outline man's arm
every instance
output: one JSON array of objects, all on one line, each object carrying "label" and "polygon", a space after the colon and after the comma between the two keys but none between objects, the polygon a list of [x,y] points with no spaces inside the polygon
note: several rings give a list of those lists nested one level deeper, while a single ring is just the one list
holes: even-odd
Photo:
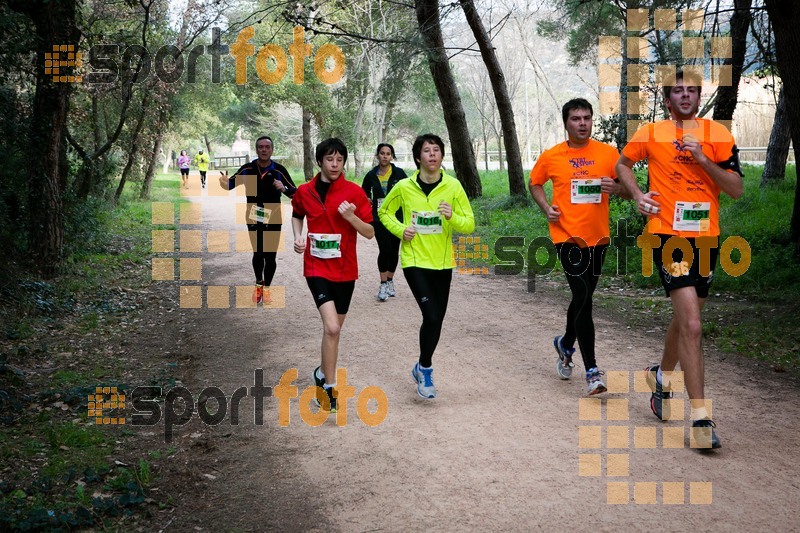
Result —
[{"label": "man's arm", "polygon": [[635,202],[640,213],[646,216],[650,216],[658,213],[660,209],[660,204],[653,198],[660,194],[654,190],[644,194],[640,189],[632,168],[636,162],[623,155],[621,155],[616,165],[616,173],[620,182],[630,195]]},{"label": "man's arm", "polygon": [[370,224],[365,222],[355,214],[356,205],[347,201],[344,201],[339,205],[338,210],[342,217],[352,225],[356,230],[360,234],[369,240],[374,237],[374,227]]},{"label": "man's arm", "polygon": [[724,192],[734,199],[738,199],[743,194],[743,180],[741,175],[734,171],[729,171],[722,168],[704,154],[700,143],[693,140],[688,142],[684,142],[684,148],[691,153],[693,158],[717,185]]},{"label": "man's arm", "polygon": [[550,205],[547,200],[546,195],[542,186],[530,184],[529,189],[532,197],[549,222],[553,223],[558,222],[561,213],[557,205]]}]

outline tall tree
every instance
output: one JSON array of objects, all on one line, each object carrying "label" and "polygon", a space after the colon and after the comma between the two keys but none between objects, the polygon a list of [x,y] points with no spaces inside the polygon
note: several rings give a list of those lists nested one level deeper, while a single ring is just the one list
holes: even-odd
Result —
[{"label": "tall tree", "polygon": [[791,139],[791,132],[788,117],[785,93],[782,87],[779,93],[774,119],[768,144],[765,163],[762,175],[761,184],[762,187],[784,180]]},{"label": "tall tree", "polygon": [[460,0],[461,6],[478,45],[491,82],[501,124],[508,165],[509,190],[511,195],[523,196],[527,194],[523,175],[522,162],[513,109],[506,84],[505,76],[499,62],[490,38],[475,8],[473,0]]},{"label": "tall tree", "polygon": [[14,11],[27,15],[33,23],[36,31],[36,83],[29,145],[31,150],[38,153],[37,171],[30,174],[29,202],[30,206],[31,248],[44,277],[49,278],[56,274],[63,258],[64,205],[62,201],[67,175],[66,144],[65,135],[70,95],[73,83],[54,83],[52,74],[45,74],[45,54],[52,53],[54,44],[76,44],[80,34],[77,24],[79,0],[10,0],[9,7]]},{"label": "tall tree", "polygon": [[[800,26],[800,4],[793,0],[764,0],[774,32],[777,64],[785,93],[789,123],[796,161],[800,161],[800,97],[800,69],[796,62],[800,56],[800,34],[797,30]],[[797,182],[792,216],[790,224],[790,238],[796,247],[796,251],[800,254],[800,178]]]},{"label": "tall tree", "polygon": [[732,53],[730,58],[726,58],[723,64],[731,67],[731,84],[727,86],[719,86],[713,114],[713,120],[732,120],[735,108],[738,101],[738,90],[742,72],[744,65],[747,46],[747,37],[752,19],[751,10],[752,0],[734,0],[734,6],[735,10],[730,21],[730,36],[732,43]]},{"label": "tall tree", "polygon": [[476,165],[475,157],[461,100],[445,49],[441,29],[438,0],[417,0],[415,9],[420,32],[426,49],[429,67],[440,101],[448,130],[455,172],[469,198],[481,197],[482,188]]}]

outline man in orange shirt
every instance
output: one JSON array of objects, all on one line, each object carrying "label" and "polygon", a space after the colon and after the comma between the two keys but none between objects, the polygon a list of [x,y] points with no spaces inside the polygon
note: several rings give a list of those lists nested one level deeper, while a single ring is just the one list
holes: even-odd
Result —
[{"label": "man in orange shirt", "polygon": [[[595,356],[595,333],[592,315],[592,296],[600,276],[605,253],[609,242],[609,194],[619,194],[625,191],[614,178],[614,166],[619,156],[617,150],[611,146],[591,139],[593,110],[591,104],[584,99],[572,99],[562,107],[562,117],[568,136],[568,140],[547,150],[540,156],[530,174],[530,190],[532,197],[547,218],[552,239],[565,272],[572,296],[568,310],[565,335],[554,338],[554,346],[558,355],[556,370],[560,378],[569,379],[572,375],[574,346],[577,339],[585,367],[588,395],[594,395],[607,390],[602,378],[603,372],[598,369]],[[550,179],[553,186],[553,201],[549,204],[543,186]]]},{"label": "man in orange shirt", "polygon": [[[674,86],[664,86],[664,96],[671,119],[644,126],[636,132],[624,149],[616,167],[618,177],[636,202],[639,212],[649,217],[644,236],[652,242],[653,260],[658,268],[661,281],[673,307],[673,318],[667,331],[661,363],[646,368],[646,379],[651,388],[651,409],[660,420],[669,420],[669,402],[662,401],[672,397],[668,375],[680,363],[691,408],[693,446],[701,448],[717,448],[721,446],[705,404],[701,312],[708,295],[717,259],[719,228],[719,195],[721,191],[736,199],[743,193],[742,173],[733,137],[723,125],[706,119],[697,118],[702,82],[689,74],[678,71]],[[649,192],[641,192],[632,170],[634,163],[644,159],[648,160]],[[664,257],[664,249],[672,251],[671,257]]]}]

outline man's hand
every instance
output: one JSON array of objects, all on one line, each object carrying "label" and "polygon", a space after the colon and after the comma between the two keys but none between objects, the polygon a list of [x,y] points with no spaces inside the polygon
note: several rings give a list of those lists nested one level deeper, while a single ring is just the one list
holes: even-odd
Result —
[{"label": "man's hand", "polygon": [[413,239],[416,233],[415,227],[411,226],[407,226],[409,227],[406,227],[403,233],[403,238],[405,241],[409,241]]},{"label": "man's hand", "polygon": [[548,207],[546,212],[546,216],[549,223],[558,223],[561,213],[557,205],[553,204]]},{"label": "man's hand", "polygon": [[274,188],[281,192],[285,192],[286,188],[282,181],[278,179],[274,179],[273,184]]},{"label": "man's hand", "polygon": [[601,178],[601,189],[603,193],[610,195],[619,195],[623,189],[620,183],[611,178],[605,176]]},{"label": "man's hand", "polygon": [[302,236],[295,239],[293,246],[295,252],[301,254],[305,251],[306,245],[306,239]]},{"label": "man's hand", "polygon": [[338,207],[338,211],[343,218],[349,222],[355,217],[355,213],[356,205],[344,200]]},{"label": "man's hand", "polygon": [[637,201],[637,206],[640,213],[646,216],[650,216],[658,214],[660,211],[660,204],[653,198],[660,195],[655,191],[651,191],[642,195],[641,195]]},{"label": "man's hand", "polygon": [[438,211],[446,220],[450,220],[452,216],[452,206],[448,203],[444,201],[440,201],[440,203],[438,207]]}]

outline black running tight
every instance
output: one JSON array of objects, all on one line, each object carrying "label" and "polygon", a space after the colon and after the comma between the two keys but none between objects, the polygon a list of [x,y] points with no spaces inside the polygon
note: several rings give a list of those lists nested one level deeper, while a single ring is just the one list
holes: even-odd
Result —
[{"label": "black running tight", "polygon": [[263,282],[263,285],[270,286],[276,271],[276,252],[253,252],[252,264],[256,280],[256,282]]},{"label": "black running tight", "polygon": [[572,348],[577,340],[583,359],[585,370],[596,367],[595,350],[595,332],[592,314],[592,296],[596,288],[601,272],[607,245],[601,245],[585,248],[581,248],[573,243],[560,243],[555,245],[572,294],[572,298],[568,309],[567,316],[566,332],[562,342],[565,348]]},{"label": "black running tight", "polygon": [[452,277],[452,269],[436,270],[417,267],[409,267],[403,269],[406,280],[421,310],[423,319],[419,335],[420,351],[419,364],[424,367],[432,367],[432,356],[438,344],[444,318],[446,314]]},{"label": "black running tight", "polygon": [[379,248],[379,253],[377,263],[379,272],[395,272],[398,263],[400,240],[381,224],[378,223],[374,225],[375,231],[375,235]]}]

